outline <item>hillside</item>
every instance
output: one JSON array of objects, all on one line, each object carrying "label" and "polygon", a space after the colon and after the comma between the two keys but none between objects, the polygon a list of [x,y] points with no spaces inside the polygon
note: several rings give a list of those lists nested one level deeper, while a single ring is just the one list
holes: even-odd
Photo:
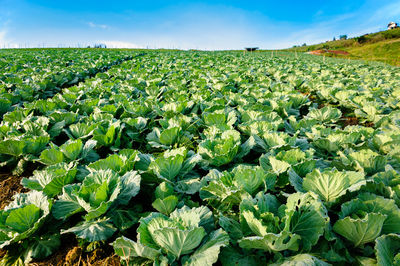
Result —
[{"label": "hillside", "polygon": [[[383,31],[371,34],[361,35],[363,36],[342,40],[330,41],[323,43],[313,45],[297,47],[286,49],[287,51],[308,52],[318,50],[323,50],[325,51],[324,55],[328,56],[364,60],[384,62],[390,64],[400,66],[400,28]],[[349,53],[348,55],[338,54],[330,52],[326,52],[327,50],[334,51],[345,51]]]}]

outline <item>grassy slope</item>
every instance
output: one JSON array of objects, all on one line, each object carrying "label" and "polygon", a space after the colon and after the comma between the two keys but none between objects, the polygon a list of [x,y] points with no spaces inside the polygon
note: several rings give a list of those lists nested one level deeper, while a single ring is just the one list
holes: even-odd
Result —
[{"label": "grassy slope", "polygon": [[358,37],[345,40],[329,41],[329,42],[308,46],[291,48],[285,50],[291,51],[304,52],[323,49],[334,50],[340,50],[349,52],[351,54],[346,56],[342,55],[326,54],[328,56],[375,61],[379,61],[400,66],[400,28],[391,30],[365,35]]}]

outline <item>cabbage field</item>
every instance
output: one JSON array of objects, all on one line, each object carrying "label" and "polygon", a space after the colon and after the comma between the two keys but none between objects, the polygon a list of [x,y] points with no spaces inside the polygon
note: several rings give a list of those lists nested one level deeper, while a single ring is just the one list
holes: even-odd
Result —
[{"label": "cabbage field", "polygon": [[[79,49],[24,49],[18,50],[0,50],[0,246],[1,265],[55,265],[63,262],[78,265],[289,265],[400,265],[400,68],[386,65],[285,53],[256,52],[252,53],[234,52]],[[107,259],[88,263],[88,259],[94,252],[106,254]]]}]

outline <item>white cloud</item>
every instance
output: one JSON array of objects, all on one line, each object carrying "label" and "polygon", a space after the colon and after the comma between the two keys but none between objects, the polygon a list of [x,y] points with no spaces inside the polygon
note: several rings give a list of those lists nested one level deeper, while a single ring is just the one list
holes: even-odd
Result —
[{"label": "white cloud", "polygon": [[0,31],[0,44],[4,44],[5,42],[5,38],[6,32],[7,31],[4,30]]},{"label": "white cloud", "polygon": [[19,48],[19,45],[15,43],[14,43],[6,38],[7,32],[7,30],[5,29],[1,29],[0,32],[0,48]]},{"label": "white cloud", "polygon": [[136,44],[129,42],[119,41],[101,40],[102,41],[98,41],[98,43],[104,44],[109,48],[144,48]]},{"label": "white cloud", "polygon": [[90,26],[89,27],[93,28],[97,28],[106,29],[111,28],[107,25],[103,24],[96,24],[92,22],[91,22],[86,23]]},{"label": "white cloud", "polygon": [[9,29],[8,25],[11,23],[11,19],[3,20],[0,13],[0,48],[20,48],[20,45],[15,42],[15,39],[11,38],[9,33]]}]

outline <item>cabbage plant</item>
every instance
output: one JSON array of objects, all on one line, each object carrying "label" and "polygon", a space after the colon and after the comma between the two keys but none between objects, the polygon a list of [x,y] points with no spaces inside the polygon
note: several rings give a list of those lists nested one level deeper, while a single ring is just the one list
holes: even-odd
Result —
[{"label": "cabbage plant", "polygon": [[129,265],[137,263],[140,259],[154,262],[156,264],[168,264],[195,265],[211,265],[217,261],[220,248],[228,245],[229,239],[228,234],[221,229],[215,230],[211,211],[206,207],[190,208],[185,206],[174,211],[168,216],[158,213],[152,213],[140,220],[140,224],[137,230],[137,240],[136,242],[124,237],[117,238],[112,244],[116,253]]}]

